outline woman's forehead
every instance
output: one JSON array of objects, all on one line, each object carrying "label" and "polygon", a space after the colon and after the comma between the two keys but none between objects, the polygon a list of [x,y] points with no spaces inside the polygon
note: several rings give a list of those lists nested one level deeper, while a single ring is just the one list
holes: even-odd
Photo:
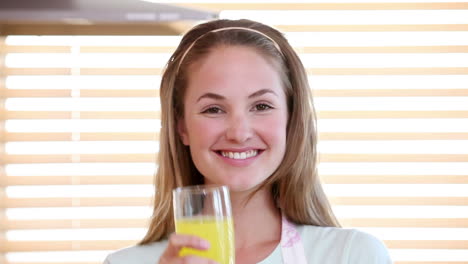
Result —
[{"label": "woman's forehead", "polygon": [[209,90],[224,91],[222,90],[242,92],[246,87],[247,90],[256,89],[260,87],[273,89],[278,86],[281,87],[281,82],[280,75],[276,67],[260,53],[254,48],[239,46],[225,46],[214,49],[202,59],[191,66],[188,72],[188,83],[187,87],[189,91],[197,93]]}]

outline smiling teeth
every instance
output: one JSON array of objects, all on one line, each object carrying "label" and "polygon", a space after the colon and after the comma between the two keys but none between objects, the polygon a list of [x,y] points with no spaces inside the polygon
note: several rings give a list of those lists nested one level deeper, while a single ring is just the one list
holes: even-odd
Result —
[{"label": "smiling teeth", "polygon": [[258,151],[256,150],[248,150],[250,151],[242,152],[229,152],[221,151],[222,156],[225,157],[233,159],[245,159],[256,156],[258,153]]}]

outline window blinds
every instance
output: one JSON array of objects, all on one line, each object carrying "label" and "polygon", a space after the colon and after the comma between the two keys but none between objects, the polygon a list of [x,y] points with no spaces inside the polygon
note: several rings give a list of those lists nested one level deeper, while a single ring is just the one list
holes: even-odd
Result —
[{"label": "window blinds", "polygon": [[[396,264],[442,263],[459,264],[468,262],[468,2],[418,1],[403,3],[396,1],[364,3],[286,2],[277,1],[273,3],[203,2],[187,3],[178,0],[179,5],[220,10],[223,18],[249,18],[273,25],[284,32],[301,57],[309,73],[319,119],[320,174],[338,217],[345,227],[362,229],[384,240]],[[19,36],[11,35],[1,38],[2,70],[0,74],[1,162],[0,167],[0,263],[13,264],[54,263],[100,263],[110,251],[136,243],[143,236],[150,212],[152,175],[158,165],[154,163],[158,150],[159,110],[158,89],[161,69],[180,40],[180,36]]]}]

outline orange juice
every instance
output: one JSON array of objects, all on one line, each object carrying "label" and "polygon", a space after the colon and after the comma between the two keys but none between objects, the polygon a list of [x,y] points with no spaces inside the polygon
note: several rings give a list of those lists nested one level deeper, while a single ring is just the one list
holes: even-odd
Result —
[{"label": "orange juice", "polygon": [[211,247],[207,250],[197,250],[190,248],[184,248],[179,252],[180,256],[195,255],[212,259],[221,264],[235,264],[234,234],[233,223],[232,219],[219,219],[219,220],[212,218],[185,218],[185,219],[176,219],[176,232],[179,234],[195,235],[209,241]]}]

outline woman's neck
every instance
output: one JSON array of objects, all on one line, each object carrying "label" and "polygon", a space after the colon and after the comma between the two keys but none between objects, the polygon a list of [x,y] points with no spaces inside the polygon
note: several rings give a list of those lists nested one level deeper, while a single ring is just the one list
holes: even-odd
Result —
[{"label": "woman's neck", "polygon": [[254,248],[259,245],[267,243],[279,243],[281,236],[281,215],[279,210],[276,206],[268,189],[259,190],[249,201],[249,193],[235,193],[231,192],[232,211],[233,215],[235,231],[235,239],[236,249]]}]

